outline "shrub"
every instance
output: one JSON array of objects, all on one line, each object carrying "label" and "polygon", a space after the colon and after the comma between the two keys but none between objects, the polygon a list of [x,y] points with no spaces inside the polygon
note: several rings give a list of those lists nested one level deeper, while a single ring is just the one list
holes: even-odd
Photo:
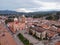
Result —
[{"label": "shrub", "polygon": [[23,45],[29,45],[29,40],[26,39],[22,34],[18,34],[19,39],[25,44]]},{"label": "shrub", "polygon": [[31,42],[29,45],[33,45]]}]

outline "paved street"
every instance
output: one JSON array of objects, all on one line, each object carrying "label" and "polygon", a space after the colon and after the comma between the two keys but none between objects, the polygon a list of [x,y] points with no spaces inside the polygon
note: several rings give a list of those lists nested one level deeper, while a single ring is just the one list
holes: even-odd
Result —
[{"label": "paved street", "polygon": [[58,42],[56,41],[60,41],[60,36],[57,36],[53,38],[51,42],[52,44]]},{"label": "paved street", "polygon": [[35,45],[44,45],[42,42],[42,41],[37,40],[37,39],[30,35],[29,34],[25,34],[26,30],[20,30],[20,33],[24,35],[23,36],[29,40],[29,42],[34,44]]}]

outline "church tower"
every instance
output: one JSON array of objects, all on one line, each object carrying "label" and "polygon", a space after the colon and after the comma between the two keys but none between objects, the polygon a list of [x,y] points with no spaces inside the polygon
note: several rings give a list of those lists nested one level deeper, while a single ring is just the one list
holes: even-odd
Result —
[{"label": "church tower", "polygon": [[25,15],[22,15],[21,20],[22,23],[25,23],[26,19]]}]

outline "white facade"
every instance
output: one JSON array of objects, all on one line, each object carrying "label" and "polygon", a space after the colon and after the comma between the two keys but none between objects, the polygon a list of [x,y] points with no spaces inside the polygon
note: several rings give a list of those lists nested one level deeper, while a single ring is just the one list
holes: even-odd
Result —
[{"label": "white facade", "polygon": [[18,19],[16,18],[14,18],[14,21],[18,21]]},{"label": "white facade", "polygon": [[42,33],[40,33],[36,31],[36,35],[39,39],[41,34]]}]

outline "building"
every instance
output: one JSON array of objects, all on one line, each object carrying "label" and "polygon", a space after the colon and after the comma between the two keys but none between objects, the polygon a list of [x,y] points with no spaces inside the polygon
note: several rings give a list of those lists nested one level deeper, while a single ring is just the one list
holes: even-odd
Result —
[{"label": "building", "polygon": [[25,30],[25,25],[26,27],[25,23],[26,25],[25,21],[25,17],[24,14],[21,18],[21,21],[19,22],[18,18],[15,17],[14,20],[14,22],[10,22],[6,25],[9,27],[10,31],[12,31],[12,33],[15,33],[19,30]]},{"label": "building", "polygon": [[22,15],[21,18],[21,23],[25,23],[26,19],[25,15]]},{"label": "building", "polygon": [[42,34],[42,39],[45,38],[46,30],[44,28],[36,26],[33,27],[29,27],[31,28],[29,30],[31,34],[36,36],[36,37],[40,38]]}]

